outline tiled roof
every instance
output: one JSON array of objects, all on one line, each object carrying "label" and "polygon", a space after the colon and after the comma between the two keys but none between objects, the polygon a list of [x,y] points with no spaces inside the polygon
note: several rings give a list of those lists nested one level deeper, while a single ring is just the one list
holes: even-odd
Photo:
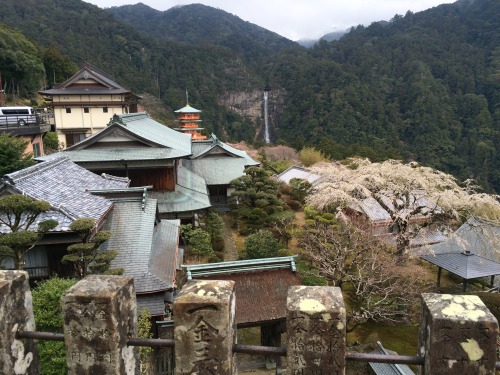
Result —
[{"label": "tiled roof", "polygon": [[224,156],[216,156],[214,157],[210,157],[183,161],[183,164],[193,172],[203,177],[208,185],[228,185],[231,181],[244,175],[246,160],[247,159]]},{"label": "tiled roof", "polygon": [[50,161],[45,162],[5,175],[3,180],[5,185],[20,193],[28,196],[34,199],[47,201],[51,205],[52,210],[39,216],[38,221],[48,220],[53,218],[60,223],[53,231],[68,231],[70,222],[78,218],[92,218],[99,222],[112,206],[111,202],[102,197],[91,195],[88,190],[120,189],[129,185],[129,179],[111,176],[99,176],[81,167],[64,157],[60,157]]},{"label": "tiled roof", "polygon": [[356,211],[364,213],[370,221],[374,222],[385,221],[391,221],[391,217],[388,212],[384,209],[376,199],[370,197],[363,200],[359,202],[354,202],[349,205],[350,208]]},{"label": "tiled roof", "polygon": [[178,249],[178,245],[180,225],[180,220],[161,220],[157,225],[154,232],[149,268],[153,274],[164,274],[170,285],[173,287],[175,280],[177,265]]},{"label": "tiled roof", "polygon": [[148,147],[146,148],[95,148],[87,149],[62,151],[58,153],[36,158],[36,160],[42,161],[51,160],[62,155],[67,157],[76,163],[95,162],[108,162],[125,160],[130,161],[158,160],[163,159],[174,159],[186,156],[185,152],[170,148],[156,148]]},{"label": "tiled roof", "polygon": [[[376,375],[416,375],[407,365],[396,364],[382,363],[378,363],[370,362],[369,364],[375,374]],[[381,343],[377,341],[377,347],[372,353],[376,354],[393,355],[397,355],[397,353],[386,349]]]},{"label": "tiled roof", "polygon": [[318,181],[321,177],[320,175],[316,174],[305,168],[297,166],[292,166],[275,177],[280,181],[289,184],[290,180],[294,178],[297,178],[305,180],[312,184]]},{"label": "tiled roof", "polygon": [[174,191],[153,191],[149,193],[149,196],[158,200],[158,209],[160,213],[186,212],[191,211],[195,211],[207,208],[211,206],[206,186],[205,180],[201,177],[193,173],[184,167],[178,168],[178,180]]},{"label": "tiled roof", "polygon": [[124,125],[125,127],[141,137],[163,145],[165,147],[170,147],[185,152],[187,156],[191,154],[191,136],[174,130],[154,120],[146,113],[142,111],[142,113],[115,115],[112,121]]},{"label": "tiled roof", "polygon": [[[106,94],[127,94],[131,92],[121,86],[105,73],[89,64],[88,63],[75,74],[67,80],[53,89],[40,91],[41,94],[48,95],[77,94],[84,92],[87,94],[102,94],[104,90]],[[93,81],[102,86],[94,86],[88,88],[84,87],[72,86],[78,83],[79,80],[90,80],[95,80]]]},{"label": "tiled roof", "polygon": [[293,285],[300,285],[300,278],[295,272],[295,256],[291,256],[237,261],[194,265],[183,265],[186,270],[188,280],[195,279],[234,280],[235,284],[236,302],[236,324],[255,324],[259,322],[281,319],[286,316],[286,304],[288,288]]},{"label": "tiled roof", "polygon": [[178,110],[174,111],[176,113],[198,113],[202,112],[202,111],[192,107],[188,104],[186,106]]},{"label": "tiled roof", "polygon": [[[425,217],[431,213],[437,213],[443,211],[435,202],[425,195],[425,192],[416,190],[411,192],[410,196],[411,202],[409,209],[421,208],[420,213],[416,215],[412,215],[412,220]],[[377,199],[381,202],[386,206],[388,210],[393,212],[397,211],[394,205],[394,196],[391,191],[388,191],[377,194]],[[401,205],[403,204],[402,200],[398,198],[397,203]]]},{"label": "tiled roof", "polygon": [[253,166],[261,164],[254,160],[244,151],[239,150],[226,144],[222,142],[213,134],[205,140],[197,141],[193,141],[192,146],[192,150],[193,154],[192,159],[196,159],[201,158],[205,155],[209,154],[217,148],[221,148],[220,149],[219,153],[226,153],[226,155],[231,156],[243,158],[245,159],[245,166]]},{"label": "tiled roof", "polygon": [[436,254],[420,255],[421,258],[437,266],[455,274],[467,280],[482,277],[500,275],[500,263],[473,254],[457,253],[444,253],[440,254]]},{"label": "tiled roof", "polygon": [[142,309],[148,309],[149,313],[154,316],[164,315],[165,311],[164,296],[164,292],[159,293],[143,294],[136,294],[137,302],[137,310],[140,315]]},{"label": "tiled roof", "polygon": [[428,247],[430,253],[438,254],[451,253],[463,253],[467,251],[479,256],[499,262],[500,262],[500,226],[474,219],[470,219],[465,223],[444,242]]},{"label": "tiled roof", "polygon": [[180,220],[161,220],[156,226],[156,210],[157,200],[148,197],[142,210],[142,199],[126,198],[123,199],[113,199],[115,203],[112,211],[106,223],[104,228],[112,232],[113,236],[103,245],[103,249],[115,249],[119,251],[118,255],[112,262],[111,267],[121,267],[125,269],[125,275],[133,276],[135,287],[137,293],[145,293],[169,289],[173,287],[177,262],[177,242]]}]

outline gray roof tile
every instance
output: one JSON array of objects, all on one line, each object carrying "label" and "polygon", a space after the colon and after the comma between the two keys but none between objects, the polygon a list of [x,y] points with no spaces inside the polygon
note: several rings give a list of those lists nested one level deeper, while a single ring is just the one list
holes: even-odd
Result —
[{"label": "gray roof tile", "polygon": [[485,258],[500,262],[500,226],[485,222],[479,221],[474,219],[470,219],[465,223],[444,242],[428,247],[430,253],[438,254],[451,253],[463,253],[467,251]]},{"label": "gray roof tile", "polygon": [[106,189],[123,188],[129,185],[129,179],[106,175],[101,177],[81,167],[64,157],[60,157],[22,170],[5,175],[3,180],[4,184],[18,192],[34,199],[47,201],[51,205],[52,210],[39,216],[37,223],[44,220],[55,219],[60,223],[53,231],[68,231],[70,222],[79,218],[92,218],[99,221],[104,217],[112,206],[112,202],[102,197],[90,194],[88,190],[98,189],[102,190]]},{"label": "gray roof tile", "polygon": [[163,315],[165,311],[164,298],[164,293],[153,293],[151,294],[136,294],[137,301],[138,313],[141,313],[141,309],[148,309],[149,313],[154,316]]},{"label": "gray roof tile", "polygon": [[[373,371],[377,375],[416,375],[407,365],[369,362],[369,364]],[[378,354],[391,355],[395,355],[398,353],[385,349],[380,342],[377,342],[377,347],[372,353]]]},{"label": "gray roof tile", "polygon": [[115,249],[119,251],[118,255],[112,262],[112,267],[123,267],[126,275],[133,276],[137,293],[144,293],[169,289],[173,287],[177,260],[177,242],[180,222],[176,220],[161,220],[156,226],[156,200],[148,197],[143,211],[141,199],[127,199],[114,199],[115,204],[104,229],[111,231],[114,235],[103,245],[103,249]]},{"label": "gray roof tile", "polygon": [[392,221],[390,214],[384,209],[376,199],[370,197],[362,200],[363,201],[351,203],[349,206],[353,210],[364,213],[370,221],[374,222],[385,221]]},{"label": "gray roof tile", "polygon": [[[83,90],[86,94],[102,94],[104,91],[107,95],[114,94],[127,94],[131,91],[126,90],[105,73],[89,64],[88,63],[75,74],[67,80],[53,89],[40,91],[41,94],[48,95],[78,94],[82,94]],[[95,86],[87,89],[73,85],[82,79],[86,80],[90,79],[95,81],[99,86]]]}]

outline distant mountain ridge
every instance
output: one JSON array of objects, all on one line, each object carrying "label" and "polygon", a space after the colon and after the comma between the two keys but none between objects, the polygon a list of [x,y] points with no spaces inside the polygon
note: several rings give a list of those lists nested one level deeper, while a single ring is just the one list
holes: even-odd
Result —
[{"label": "distant mountain ridge", "polygon": [[194,45],[213,44],[228,48],[244,57],[247,62],[258,63],[261,59],[272,58],[283,48],[297,46],[297,44],[275,33],[246,21],[242,20],[238,17],[225,11],[200,4],[193,4],[173,7],[165,11],[159,11],[141,3],[129,5],[107,8],[106,10],[119,19],[129,24],[138,30],[160,40],[167,40]]},{"label": "distant mountain ridge", "polygon": [[[426,11],[397,16],[390,20],[353,28],[340,39],[329,42],[324,40],[309,49],[221,10],[199,5],[183,6],[160,12],[141,4],[103,10],[79,0],[2,0],[1,22],[16,28],[45,49],[53,44],[78,64],[88,61],[112,75],[124,87],[159,98],[170,114],[185,104],[185,89],[189,89],[190,103],[203,110],[204,126],[224,140],[262,140],[263,87],[269,87],[269,120],[272,140],[295,147],[314,146],[335,160],[357,155],[376,161],[392,158],[411,160],[451,173],[460,179],[473,178],[489,191],[500,190],[500,2],[496,0],[460,0],[453,4],[444,4]],[[174,125],[172,114],[165,122]]]}]

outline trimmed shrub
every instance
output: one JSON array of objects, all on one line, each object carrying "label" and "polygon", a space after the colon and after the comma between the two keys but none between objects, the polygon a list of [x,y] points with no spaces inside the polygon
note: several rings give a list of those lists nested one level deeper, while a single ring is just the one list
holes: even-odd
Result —
[{"label": "trimmed shrub", "polygon": [[280,246],[279,242],[273,235],[269,230],[259,230],[259,231],[248,236],[245,240],[245,244],[247,259],[254,259],[274,257],[278,256],[280,250]]}]

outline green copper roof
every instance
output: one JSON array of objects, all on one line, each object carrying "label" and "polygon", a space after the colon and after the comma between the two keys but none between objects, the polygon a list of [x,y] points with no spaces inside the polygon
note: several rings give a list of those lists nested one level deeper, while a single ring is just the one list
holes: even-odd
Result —
[{"label": "green copper roof", "polygon": [[239,150],[221,141],[213,134],[205,140],[195,141],[192,142],[192,155],[191,159],[200,159],[207,155],[212,151],[219,148],[225,152],[228,156],[232,156],[246,159],[245,160],[245,166],[255,166],[261,164],[254,160],[244,151]]},{"label": "green copper roof", "polygon": [[185,152],[176,149],[166,148],[155,148],[149,147],[147,148],[97,148],[77,150],[70,150],[57,153],[36,158],[36,160],[43,161],[52,160],[62,155],[67,157],[72,161],[76,163],[95,162],[130,161],[162,160],[167,159],[173,159],[186,156]]},{"label": "green copper roof", "polygon": [[186,269],[188,280],[201,276],[226,274],[227,273],[233,273],[266,270],[284,268],[290,268],[294,273],[296,270],[295,259],[298,257],[296,255],[292,256],[256,259],[235,261],[203,264],[183,265],[181,266]]},{"label": "green copper roof", "polygon": [[128,129],[140,137],[162,145],[163,146],[172,148],[191,154],[191,136],[176,131],[154,120],[146,113],[142,111],[142,113],[115,115],[112,121],[123,125]]},{"label": "green copper roof", "polygon": [[193,173],[186,168],[181,167],[178,171],[178,180],[174,191],[166,191],[162,192],[154,191],[148,192],[148,195],[153,198],[158,200],[158,209],[161,214],[166,213],[176,213],[202,210],[211,206],[206,186],[205,180],[201,177]]},{"label": "green copper roof", "polygon": [[176,113],[201,113],[202,111],[192,107],[188,104],[186,106],[178,110],[174,111]]},{"label": "green copper roof", "polygon": [[244,175],[246,160],[245,158],[232,157],[225,155],[221,156],[217,156],[190,160],[183,163],[193,172],[203,177],[208,185],[228,185],[231,181]]}]

